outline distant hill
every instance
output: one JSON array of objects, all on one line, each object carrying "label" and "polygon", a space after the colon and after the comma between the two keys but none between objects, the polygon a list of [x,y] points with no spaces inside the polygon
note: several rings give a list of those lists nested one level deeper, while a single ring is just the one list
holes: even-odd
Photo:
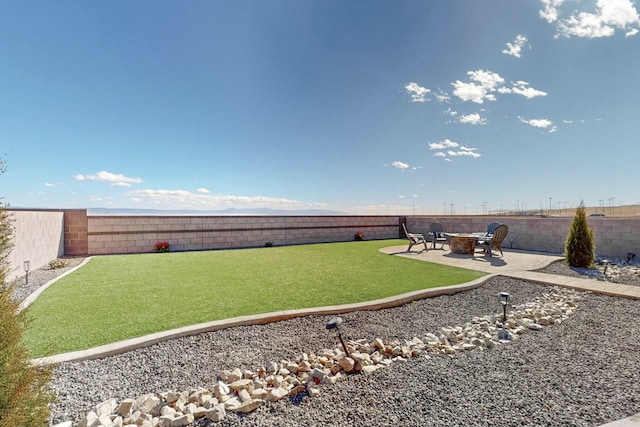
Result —
[{"label": "distant hill", "polygon": [[247,215],[298,215],[302,216],[341,215],[351,215],[346,212],[316,209],[300,210],[272,209],[266,208],[244,209],[229,208],[222,210],[171,210],[149,209],[106,208],[88,208],[88,214],[96,216],[101,215],[134,215],[157,216],[224,216]]}]

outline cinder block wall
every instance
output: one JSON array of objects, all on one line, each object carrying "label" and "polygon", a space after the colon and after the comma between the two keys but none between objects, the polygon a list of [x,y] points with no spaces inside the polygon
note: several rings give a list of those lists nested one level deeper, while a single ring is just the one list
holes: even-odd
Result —
[{"label": "cinder block wall", "polygon": [[346,241],[353,240],[356,232],[362,232],[366,239],[389,239],[398,237],[398,217],[393,216],[145,216],[88,216],[87,238],[89,255],[124,253],[138,253],[151,252],[155,243],[161,241],[169,242],[172,251],[257,247],[262,247],[269,243],[275,246],[310,243]]},{"label": "cinder block wall", "polygon": [[14,246],[9,258],[10,270],[8,280],[25,275],[24,266],[24,261],[30,261],[30,271],[38,269],[46,265],[52,260],[64,255],[63,226],[63,211],[48,211],[42,210],[36,211],[8,210],[13,219],[14,235]]},{"label": "cinder block wall", "polygon": [[64,213],[64,236],[65,254],[71,256],[82,256],[88,254],[88,223],[87,210],[82,209],[80,210],[66,210]]},{"label": "cinder block wall", "polygon": [[[61,211],[45,210],[12,210],[16,234],[14,250],[10,257],[11,269],[10,278],[24,275],[23,261],[30,260],[32,271],[63,255],[75,256],[152,252],[155,242],[168,241],[173,251],[258,247],[271,243],[276,246],[310,243],[352,241],[356,232],[363,232],[365,240],[403,238],[401,223],[406,222],[409,231],[427,234],[432,222],[441,222],[447,232],[476,232],[485,230],[492,220],[509,225],[509,233],[502,247],[557,253],[563,253],[565,239],[573,218],[510,216],[262,216],[88,216],[86,209]],[[597,252],[599,256],[625,258],[629,251],[640,256],[640,218],[588,217],[588,224],[594,231]]]},{"label": "cinder block wall", "polygon": [[[484,231],[489,223],[495,221],[507,224],[510,232],[502,246],[506,248],[558,253],[563,253],[566,238],[574,217],[563,217],[491,216],[444,216],[442,217],[407,217],[407,224],[410,231],[428,233],[431,222],[441,222],[446,232],[475,232]],[[588,226],[593,229],[597,256],[625,258],[629,252],[640,256],[640,218],[625,218],[587,217]]]}]

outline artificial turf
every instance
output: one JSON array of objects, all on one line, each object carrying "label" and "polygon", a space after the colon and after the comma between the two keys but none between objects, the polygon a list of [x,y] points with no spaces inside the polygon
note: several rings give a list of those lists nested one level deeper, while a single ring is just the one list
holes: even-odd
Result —
[{"label": "artificial turf", "polygon": [[24,336],[32,357],[36,357],[83,349],[166,330],[216,320],[251,314],[369,301],[422,289],[459,284],[476,279],[485,273],[384,254],[378,251],[383,247],[406,244],[403,240],[382,240],[249,249],[101,256],[94,258],[83,267],[64,277],[46,290],[27,310],[31,323]]}]

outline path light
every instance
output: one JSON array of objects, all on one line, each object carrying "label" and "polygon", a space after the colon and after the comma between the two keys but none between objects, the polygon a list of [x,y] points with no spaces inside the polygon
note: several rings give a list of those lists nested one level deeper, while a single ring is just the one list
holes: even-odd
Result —
[{"label": "path light", "polygon": [[25,285],[28,285],[28,275],[30,268],[30,261],[26,260],[28,261],[24,261],[23,266],[25,273]]},{"label": "path light", "polygon": [[342,330],[341,326],[344,320],[340,317],[332,317],[326,325],[326,328],[335,334],[339,340],[343,348],[346,355],[348,356],[350,355],[348,351],[341,335],[342,334]]},{"label": "path light", "polygon": [[606,272],[608,267],[610,263],[610,261],[608,260],[603,260],[602,263],[604,266],[603,275],[606,275]]},{"label": "path light", "polygon": [[506,309],[508,301],[510,297],[510,294],[506,292],[501,292],[498,294],[500,301],[500,302],[503,308],[503,324],[506,322],[507,318],[506,313]]},{"label": "path light", "polygon": [[500,292],[498,295],[501,306],[502,304],[503,312],[502,323],[503,323],[502,327],[498,331],[498,339],[502,341],[505,340],[510,340],[510,336],[506,328],[507,315],[506,314],[507,304],[510,297],[510,294],[506,292]]},{"label": "path light", "polygon": [[627,258],[625,262],[625,264],[629,263],[632,260],[637,256],[633,253],[627,253]]}]

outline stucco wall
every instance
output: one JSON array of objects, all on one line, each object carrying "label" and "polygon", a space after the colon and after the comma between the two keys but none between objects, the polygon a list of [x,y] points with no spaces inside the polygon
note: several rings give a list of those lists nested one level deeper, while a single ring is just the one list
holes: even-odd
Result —
[{"label": "stucco wall", "polygon": [[30,261],[30,270],[35,270],[44,266],[53,260],[64,254],[63,227],[63,211],[35,211],[9,210],[13,218],[14,234],[14,245],[13,250],[9,257],[10,267],[9,280],[17,277],[24,276],[24,261]]}]

